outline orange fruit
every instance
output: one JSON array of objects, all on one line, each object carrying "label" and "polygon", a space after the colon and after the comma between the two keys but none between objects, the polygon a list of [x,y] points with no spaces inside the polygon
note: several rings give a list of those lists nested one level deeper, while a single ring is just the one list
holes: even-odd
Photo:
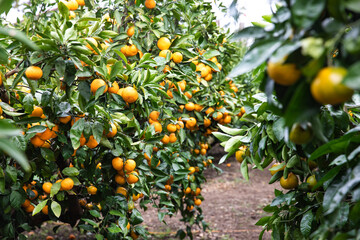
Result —
[{"label": "orange fruit", "polygon": [[167,126],[167,130],[171,133],[172,133],[176,132],[177,128],[175,124],[168,124]]},{"label": "orange fruit", "polygon": [[46,215],[48,215],[48,205],[45,205],[42,209],[42,213]]},{"label": "orange fruit", "polygon": [[88,194],[93,195],[95,195],[97,192],[97,188],[94,186],[89,186],[87,189]]},{"label": "orange fruit", "polygon": [[151,9],[155,8],[156,4],[155,0],[145,0],[145,7],[149,9]]},{"label": "orange fruit", "polygon": [[43,114],[43,109],[41,107],[35,106],[34,107],[34,108],[31,114],[30,113],[30,117],[41,117]]},{"label": "orange fruit", "polygon": [[170,52],[170,61],[173,57],[173,56],[170,50],[162,50],[161,52],[160,50],[159,56],[165,58],[166,58],[168,52],[169,54]]},{"label": "orange fruit", "polygon": [[187,210],[190,211],[192,211],[194,207],[192,204],[191,206],[187,206]]},{"label": "orange fruit", "polygon": [[223,113],[219,112],[218,112],[214,114],[213,117],[214,120],[217,121],[221,120],[223,117]]},{"label": "orange fruit", "polygon": [[194,127],[195,126],[197,122],[195,118],[194,117],[190,117],[188,121],[187,120],[187,124],[191,127]]},{"label": "orange fruit", "polygon": [[173,59],[172,60],[176,63],[181,63],[183,59],[183,55],[179,52],[175,52],[173,55]]},{"label": "orange fruit", "polygon": [[164,186],[164,187],[166,191],[171,191],[171,186],[167,184]]},{"label": "orange fruit", "polygon": [[121,95],[124,101],[128,103],[132,103],[136,101],[138,98],[138,92],[132,87],[127,87],[122,91],[122,95]]},{"label": "orange fruit", "polygon": [[52,185],[53,184],[49,182],[45,182],[42,186],[43,191],[48,194],[50,194],[51,189]]},{"label": "orange fruit", "polygon": [[112,161],[112,165],[114,169],[118,171],[123,169],[123,164],[124,166],[123,162],[123,158],[122,160],[120,157],[115,157]]},{"label": "orange fruit", "polygon": [[108,88],[108,92],[111,93],[112,93],[116,94],[119,90],[119,86],[117,82],[115,80],[112,84],[112,86]]},{"label": "orange fruit", "polygon": [[163,73],[166,73],[170,71],[172,69],[167,65],[166,64],[163,70]]},{"label": "orange fruit", "polygon": [[[85,39],[90,42],[96,47],[98,47],[98,41],[97,43],[96,39],[90,37]],[[92,51],[94,51],[94,50],[91,45],[87,43],[86,47]]]},{"label": "orange fruit", "polygon": [[31,80],[38,80],[42,77],[43,73],[42,69],[40,67],[36,66],[31,66],[27,68],[25,72],[26,77]]},{"label": "orange fruit", "polygon": [[126,179],[127,183],[129,184],[133,184],[137,182],[138,182],[139,179],[138,176],[137,172],[133,171],[129,173],[127,178]]},{"label": "orange fruit", "polygon": [[117,128],[115,124],[111,123],[110,126],[111,124],[111,128],[109,132],[106,136],[109,138],[110,138],[114,137],[117,133]]},{"label": "orange fruit", "polygon": [[185,109],[188,111],[192,111],[196,108],[195,107],[194,103],[190,102],[189,101],[186,105],[185,103]]},{"label": "orange fruit", "polygon": [[102,93],[106,93],[108,89],[108,87],[106,83],[103,79],[97,79],[93,80],[90,86],[91,88],[91,92],[95,95],[96,92],[100,87],[105,86],[104,92]]},{"label": "orange fruit", "polygon": [[188,171],[189,170],[190,171],[189,175],[193,174],[195,172],[195,168],[193,167],[189,167]]},{"label": "orange fruit", "polygon": [[334,105],[342,103],[350,99],[354,91],[348,87],[342,84],[342,79],[343,80],[347,73],[347,69],[340,67],[327,67],[320,70],[316,77],[311,84],[311,92],[314,99],[320,103],[325,105],[330,104]]},{"label": "orange fruit", "polygon": [[197,196],[201,193],[201,189],[200,188],[196,188],[195,195],[196,196]]},{"label": "orange fruit", "polygon": [[76,0],[79,6],[85,6],[85,0]]},{"label": "orange fruit", "polygon": [[[286,165],[283,166],[283,167],[277,170],[270,170],[271,175],[275,175],[276,173],[285,169]],[[274,163],[271,167],[270,169],[280,165],[280,163]]]},{"label": "orange fruit", "polygon": [[133,45],[128,46],[126,49],[125,55],[128,56],[134,56],[138,53],[138,49],[137,49],[136,45],[132,44]]},{"label": "orange fruit", "polygon": [[185,194],[187,194],[191,193],[191,188],[189,187],[187,187],[184,191]]},{"label": "orange fruit", "polygon": [[99,143],[95,140],[93,135],[92,134],[89,138],[88,143],[87,141],[86,146],[92,149],[98,146]]},{"label": "orange fruit", "polygon": [[171,143],[175,143],[177,141],[177,137],[176,137],[175,133],[171,133],[169,137],[170,144]]},{"label": "orange fruit", "polygon": [[232,116],[229,115],[225,116],[224,120],[224,124],[228,124],[231,123],[231,117]]},{"label": "orange fruit", "polygon": [[194,203],[196,206],[200,206],[202,202],[201,199],[196,199],[194,202]]},{"label": "orange fruit", "polygon": [[200,152],[200,150],[199,149],[195,149],[194,152],[194,153],[198,155]]},{"label": "orange fruit", "polygon": [[71,120],[71,116],[67,116],[65,117],[59,117],[59,121],[64,124],[66,124]]},{"label": "orange fruit", "polygon": [[158,120],[160,113],[157,111],[152,111],[149,116],[149,118],[153,120],[154,121]]},{"label": "orange fruit", "polygon": [[129,29],[128,27],[127,34],[130,38],[131,37],[134,35],[135,31],[135,26],[131,26]]},{"label": "orange fruit", "polygon": [[116,189],[116,193],[121,194],[126,197],[127,195],[127,190],[123,187],[119,187]]},{"label": "orange fruit", "polygon": [[207,81],[208,81],[212,80],[213,76],[211,73],[210,73],[203,78]]},{"label": "orange fruit", "polygon": [[23,208],[26,208],[30,206],[31,204],[30,200],[29,199],[25,199],[24,203],[21,205]]},{"label": "orange fruit", "polygon": [[165,37],[162,37],[158,40],[157,45],[160,50],[165,50],[169,49],[169,48],[171,45],[171,43],[169,39]]},{"label": "orange fruit", "polygon": [[172,91],[168,90],[167,89],[167,94],[170,98],[174,98],[173,97]]},{"label": "orange fruit", "polygon": [[82,134],[80,138],[80,146],[84,146],[86,143],[86,139],[83,134]]},{"label": "orange fruit", "polygon": [[61,183],[61,187],[64,191],[68,191],[72,189],[74,185],[74,181],[70,178],[66,178],[62,180]]},{"label": "orange fruit", "polygon": [[298,81],[298,80],[301,76],[301,71],[299,71],[294,63],[283,63],[287,60],[285,58],[278,62],[271,62],[269,61],[267,65],[267,72],[270,78],[274,80],[276,83],[284,86],[288,86],[292,85]]},{"label": "orange fruit", "polygon": [[30,205],[24,209],[25,211],[29,213],[33,212],[33,211],[35,207],[32,205]]},{"label": "orange fruit", "polygon": [[287,179],[286,179],[282,176],[280,180],[280,185],[285,189],[293,189],[297,187],[298,185],[298,179],[296,175],[290,172],[288,175]]},{"label": "orange fruit", "polygon": [[70,11],[74,11],[78,9],[79,4],[78,3],[76,0],[66,0],[68,1],[63,1],[63,2],[67,7]]},{"label": "orange fruit", "polygon": [[45,141],[49,140],[51,137],[52,139],[53,133],[49,128],[46,128],[46,130],[44,132],[36,134],[41,138],[39,139],[41,139]]},{"label": "orange fruit", "polygon": [[31,138],[30,142],[35,146],[33,147],[41,147],[45,142],[44,140],[40,139],[40,137],[36,135],[32,138]]},{"label": "orange fruit", "polygon": [[207,150],[205,149],[201,149],[200,152],[201,155],[206,155]]},{"label": "orange fruit", "polygon": [[186,92],[183,94],[187,97],[189,98],[187,99],[191,99],[192,98],[192,94],[188,92]]},{"label": "orange fruit", "polygon": [[125,161],[124,165],[124,169],[126,173],[129,173],[135,170],[136,164],[136,163],[133,159],[129,159]]},{"label": "orange fruit", "polygon": [[154,122],[150,125],[153,125],[155,129],[155,132],[160,133],[162,132],[162,127],[160,123],[158,122]]},{"label": "orange fruit", "polygon": [[243,159],[244,161],[245,151],[243,150],[240,150],[236,151],[235,155],[236,159],[239,163],[242,163]]},{"label": "orange fruit", "polygon": [[161,140],[162,143],[164,144],[168,144],[170,140],[169,136],[168,135],[164,135],[164,136]]},{"label": "orange fruit", "polygon": [[211,120],[209,119],[204,119],[204,125],[205,127],[209,127],[211,124]]},{"label": "orange fruit", "polygon": [[126,179],[122,176],[118,174],[116,174],[115,177],[115,182],[121,185],[124,185],[126,183]]},{"label": "orange fruit", "polygon": [[215,110],[211,107],[209,107],[205,112],[206,115],[211,115]]}]

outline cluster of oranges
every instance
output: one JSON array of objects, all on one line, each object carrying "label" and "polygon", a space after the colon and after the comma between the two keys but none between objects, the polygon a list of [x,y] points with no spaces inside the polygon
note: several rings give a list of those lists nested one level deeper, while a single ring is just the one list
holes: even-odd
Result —
[{"label": "cluster of oranges", "polygon": [[[50,148],[51,144],[51,139],[58,137],[57,136],[57,132],[59,132],[59,128],[58,125],[55,125],[51,128],[45,125],[46,129],[42,132],[36,133],[36,135],[30,139],[30,142],[34,145],[32,146],[37,147]],[[35,122],[32,126],[36,126],[41,124],[38,122],[36,124]],[[28,128],[32,127],[29,123]]]}]

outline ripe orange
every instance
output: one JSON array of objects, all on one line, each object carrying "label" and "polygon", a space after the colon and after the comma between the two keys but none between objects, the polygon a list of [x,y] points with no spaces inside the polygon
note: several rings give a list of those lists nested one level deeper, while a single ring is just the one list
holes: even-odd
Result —
[{"label": "ripe orange", "polygon": [[31,66],[27,68],[25,72],[26,77],[31,80],[38,80],[42,77],[43,73],[42,69],[40,67],[36,66]]},{"label": "ripe orange", "polygon": [[354,91],[343,84],[342,85],[342,81],[347,73],[347,69],[340,67],[327,67],[322,69],[321,69],[314,80],[311,84],[311,93],[315,100],[322,104],[330,104],[334,105],[342,103],[350,99]]},{"label": "ripe orange", "polygon": [[40,138],[41,139],[45,141],[50,140],[48,139],[52,138],[53,134],[53,132],[48,128],[47,127],[45,131],[41,133],[37,133],[37,134]]},{"label": "ripe orange", "polygon": [[187,99],[191,99],[192,98],[192,94],[188,92],[186,92],[183,94],[187,97],[189,98]]},{"label": "ripe orange", "polygon": [[111,125],[111,128],[108,134],[107,135],[108,138],[110,138],[114,137],[117,133],[117,128],[115,124],[113,123],[109,124]]},{"label": "ripe orange", "polygon": [[208,75],[206,75],[204,79],[207,81],[208,81],[212,80],[213,76],[210,72]]},{"label": "ripe orange", "polygon": [[91,88],[91,92],[95,95],[96,92],[100,87],[105,86],[104,92],[102,93],[106,93],[108,89],[108,87],[106,83],[103,79],[97,79],[93,80],[90,86]]},{"label": "ripe orange", "polygon": [[165,50],[169,49],[169,48],[171,45],[171,43],[169,39],[165,37],[162,37],[158,40],[157,45],[160,50]]},{"label": "ripe orange", "polygon": [[91,195],[95,195],[97,192],[97,188],[94,186],[90,186],[87,188],[87,192]]},{"label": "ripe orange", "polygon": [[240,150],[236,151],[235,155],[236,159],[239,163],[242,163],[243,159],[244,161],[245,151],[243,150]]},{"label": "ripe orange", "polygon": [[92,134],[89,138],[88,142],[86,143],[86,147],[87,146],[92,149],[98,146],[99,143],[95,140],[93,135]]},{"label": "ripe orange", "polygon": [[138,176],[137,172],[133,171],[129,173],[127,178],[126,180],[128,184],[133,184],[137,182],[138,182],[139,179]]},{"label": "ripe orange", "polygon": [[61,183],[61,187],[64,191],[68,191],[72,189],[74,185],[74,181],[70,178],[66,178],[62,180]]},{"label": "ripe orange", "polygon": [[160,133],[162,132],[162,127],[160,123],[158,122],[154,122],[150,125],[153,125],[155,129],[155,132]]},{"label": "ripe orange", "polygon": [[158,120],[160,113],[157,111],[152,111],[149,116],[149,118],[153,120],[154,121]]},{"label": "ripe orange", "polygon": [[286,59],[285,57],[284,59],[278,62],[270,62],[269,60],[267,67],[267,72],[270,78],[274,80],[276,83],[281,85],[288,86],[292,85],[297,82],[301,75],[301,71],[299,71],[294,63],[283,63],[287,60]]},{"label": "ripe orange", "polygon": [[42,213],[46,215],[48,215],[48,205],[45,205],[42,209]]},{"label": "ripe orange", "polygon": [[232,119],[230,115],[226,115],[228,116],[225,116],[224,120],[224,124],[228,124],[231,123],[231,119]]},{"label": "ripe orange", "polygon": [[162,143],[166,145],[167,144],[169,143],[170,139],[168,135],[164,135],[164,136],[161,140]]},{"label": "ripe orange", "polygon": [[280,180],[280,185],[285,189],[293,189],[297,187],[298,185],[298,179],[296,175],[290,172],[288,175],[287,179],[286,179],[282,176]]},{"label": "ripe orange", "polygon": [[70,11],[74,11],[78,9],[79,4],[78,3],[76,0],[66,0],[68,1],[63,1],[63,2],[67,7]]},{"label": "ripe orange", "polygon": [[122,159],[119,157],[115,157],[112,161],[112,165],[114,169],[118,171],[123,169],[123,159]]},{"label": "ripe orange", "polygon": [[52,185],[53,184],[49,182],[45,182],[42,186],[43,191],[48,194],[50,194],[51,189]]},{"label": "ripe orange", "polygon": [[219,112],[218,112],[214,114],[213,115],[213,119],[216,121],[220,121],[223,117],[223,113]]},{"label": "ripe orange", "polygon": [[207,150],[205,149],[201,149],[200,152],[201,155],[206,155]]},{"label": "ripe orange", "polygon": [[190,171],[189,175],[193,174],[195,172],[195,168],[193,167],[189,167],[188,171],[189,170]]},{"label": "ripe orange", "polygon": [[205,112],[205,114],[209,116],[210,115],[215,111],[212,107],[209,107]]},{"label": "ripe orange", "polygon": [[185,194],[187,194],[191,193],[191,188],[189,187],[187,187],[184,191]]},{"label": "ripe orange", "polygon": [[128,27],[127,34],[130,38],[131,37],[134,35],[135,31],[135,26],[131,26],[129,29]]},{"label": "ripe orange", "polygon": [[124,169],[126,173],[129,173],[135,170],[136,164],[136,163],[133,159],[130,159],[126,160],[124,165]]},{"label": "ripe orange", "polygon": [[76,0],[79,6],[85,6],[85,0]]},{"label": "ripe orange", "polygon": [[24,209],[27,213],[29,213],[33,212],[33,211],[35,207],[32,205],[30,205]]},{"label": "ripe orange", "polygon": [[192,211],[194,207],[192,204],[191,206],[187,206],[187,210],[190,211]]},{"label": "ripe orange", "polygon": [[204,119],[204,127],[209,127],[211,124],[211,120],[209,119]]},{"label": "ripe orange", "polygon": [[162,50],[161,52],[160,50],[159,56],[165,58],[166,58],[168,52],[169,54],[170,52],[170,61],[173,57],[173,55],[170,50]]},{"label": "ripe orange", "polygon": [[195,126],[197,122],[195,118],[194,117],[190,117],[188,121],[187,120],[187,124],[191,127],[194,127]]},{"label": "ripe orange", "polygon": [[116,193],[121,194],[126,197],[127,195],[127,190],[123,187],[119,187],[116,189]]},{"label": "ripe orange", "polygon": [[41,107],[35,106],[34,107],[34,108],[31,114],[30,113],[30,117],[41,117],[43,114],[43,109]]},{"label": "ripe orange", "polygon": [[168,124],[167,126],[167,130],[171,133],[172,133],[176,132],[177,128],[175,124]]},{"label": "ripe orange", "polygon": [[156,4],[155,0],[146,0],[145,3],[145,7],[149,9],[151,9],[155,8]]},{"label": "ripe orange", "polygon": [[194,203],[196,206],[200,206],[202,202],[201,199],[196,199],[194,202]]},{"label": "ripe orange", "polygon": [[30,141],[34,146],[35,147],[40,147],[46,142],[43,140],[41,140],[39,136],[35,135],[33,138],[32,137]]},{"label": "ripe orange", "polygon": [[67,116],[65,117],[59,117],[59,121],[64,124],[66,124],[71,120],[71,116]]},{"label": "ripe orange", "polygon": [[173,55],[173,61],[176,63],[181,63],[183,59],[183,55],[179,52],[175,52]]},{"label": "ripe orange", "polygon": [[82,134],[80,138],[80,146],[84,146],[86,143],[86,139],[83,134]]},{"label": "ripe orange", "polygon": [[121,95],[124,101],[128,103],[132,103],[136,101],[138,98],[138,92],[132,87],[127,87],[122,91],[122,95]]},{"label": "ripe orange", "polygon": [[189,101],[186,105],[185,103],[185,109],[188,111],[192,111],[196,108],[195,107],[194,103],[190,102]]},{"label": "ripe orange", "polygon": [[171,191],[171,186],[167,184],[164,186],[164,187],[166,191]]},{"label": "ripe orange", "polygon": [[177,137],[176,137],[175,133],[171,133],[169,137],[170,144],[171,143],[175,143],[177,141]]},{"label": "ripe orange", "polygon": [[196,188],[195,195],[196,196],[197,196],[201,193],[201,189],[200,188]]},{"label": "ripe orange", "polygon": [[138,53],[138,49],[137,49],[136,45],[132,44],[133,45],[127,46],[127,48],[125,50],[125,55],[130,57],[134,56]]},{"label": "ripe orange", "polygon": [[171,98],[173,98],[173,94],[172,91],[168,90],[167,91],[167,95]]},{"label": "ripe orange", "polygon": [[124,185],[126,182],[125,178],[122,176],[118,174],[116,174],[115,177],[115,182],[121,185]]},{"label": "ripe orange", "polygon": [[166,64],[163,70],[163,73],[166,73],[170,71],[172,69],[167,65]]},{"label": "ripe orange", "polygon": [[119,86],[117,82],[115,81],[113,82],[111,87],[109,87],[108,92],[111,93],[112,93],[116,94],[119,90]]},{"label": "ripe orange", "polygon": [[30,206],[31,204],[30,200],[29,199],[25,199],[24,203],[21,205],[23,208],[26,208]]}]

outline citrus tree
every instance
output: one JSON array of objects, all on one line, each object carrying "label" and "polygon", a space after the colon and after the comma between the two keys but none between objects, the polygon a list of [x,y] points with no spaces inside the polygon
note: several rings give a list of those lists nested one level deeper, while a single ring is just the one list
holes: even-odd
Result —
[{"label": "citrus tree", "polygon": [[226,41],[227,34],[216,25],[210,3],[189,0],[156,2],[152,0],[140,1],[101,1],[87,0],[47,1],[33,0],[25,9],[24,19],[14,24],[2,22],[3,27],[14,28],[25,33],[35,46],[24,45],[11,35],[2,35],[0,51],[6,56],[0,68],[2,79],[1,105],[5,120],[23,130],[21,134],[9,140],[25,152],[31,168],[23,168],[17,164],[12,156],[1,155],[0,198],[1,221],[0,236],[5,239],[26,238],[23,233],[47,220],[62,221],[94,234],[97,239],[136,239],[140,235],[146,236],[146,230],[140,225],[143,220],[138,208],[146,209],[150,203],[157,208],[160,222],[167,215],[171,216],[180,212],[186,225],[186,231],[179,229],[178,237],[191,237],[191,225],[196,224],[206,227],[200,206],[204,199],[201,194],[201,185],[205,180],[203,172],[207,167],[216,168],[207,154],[208,139],[217,128],[216,123],[229,124],[237,113],[239,92],[238,85],[225,79],[232,66],[241,56],[242,47]]},{"label": "citrus tree", "polygon": [[214,133],[222,142],[228,154],[222,160],[235,153],[243,174],[247,179],[249,163],[253,168],[264,169],[275,161],[269,170],[272,176],[268,183],[279,182],[283,190],[275,190],[275,199],[263,210],[272,215],[261,218],[256,225],[264,226],[264,230],[272,230],[273,239],[357,239],[359,235],[359,209],[360,204],[359,191],[359,114],[359,60],[358,34],[360,9],[357,1],[282,1],[272,16],[263,17],[269,22],[266,27],[255,26],[247,28],[236,34],[237,38],[255,37],[255,41],[239,65],[235,67],[230,76],[236,76],[240,74],[255,75],[260,71],[265,71],[254,85],[262,91],[251,95],[244,103],[246,112],[236,128],[221,127],[223,132]]}]

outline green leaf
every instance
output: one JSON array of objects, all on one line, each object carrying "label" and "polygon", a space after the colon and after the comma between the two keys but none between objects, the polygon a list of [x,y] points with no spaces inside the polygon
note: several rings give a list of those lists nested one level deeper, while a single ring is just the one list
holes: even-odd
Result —
[{"label": "green leaf", "polygon": [[232,136],[223,133],[217,132],[212,132],[212,133],[220,142],[224,142],[229,140],[231,137]]},{"label": "green leaf", "polygon": [[117,74],[119,74],[121,71],[123,67],[123,63],[120,61],[116,62],[111,68],[110,79],[111,80],[115,78],[116,78]]},{"label": "green leaf", "polygon": [[266,34],[265,30],[263,28],[254,26],[255,27],[249,27],[245,28],[238,32],[236,32],[231,36],[230,41],[239,41],[240,39],[247,38],[251,38],[249,37],[256,38],[260,38],[265,36]]},{"label": "green leaf", "polygon": [[220,54],[220,52],[216,50],[208,50],[202,55],[205,59],[209,59],[215,56],[219,56]]},{"label": "green leaf", "polygon": [[48,199],[47,199],[43,201],[38,204],[33,211],[32,216],[33,216],[40,212],[46,205],[48,201]]},{"label": "green leaf", "polygon": [[55,157],[54,153],[51,149],[45,148],[41,148],[41,154],[43,158],[49,161],[55,161]]},{"label": "green leaf", "polygon": [[30,172],[31,170],[31,166],[30,166],[26,157],[24,153],[17,148],[14,144],[7,139],[0,139],[0,149],[5,153],[17,161],[22,168],[23,168],[25,172]]},{"label": "green leaf", "polygon": [[59,218],[61,214],[61,205],[55,201],[54,200],[51,204],[51,209],[54,214],[57,218]]},{"label": "green leaf", "polygon": [[80,146],[80,138],[84,129],[85,120],[82,118],[75,122],[70,131],[70,137],[72,145],[74,149],[78,149]]},{"label": "green leaf", "polygon": [[67,176],[73,177],[79,175],[79,172],[77,168],[73,167],[65,167],[67,168],[63,169],[62,173]]},{"label": "green leaf", "polygon": [[291,9],[292,14],[292,18],[294,22],[298,27],[303,28],[307,28],[311,26],[318,18],[324,9],[325,8],[326,0],[299,0],[295,1]]},{"label": "green leaf", "polygon": [[69,19],[69,10],[66,5],[62,2],[60,1],[58,4],[58,9],[60,13],[64,18]]},{"label": "green leaf", "polygon": [[11,8],[13,1],[14,0],[0,0],[0,14],[5,13],[3,12],[7,13],[8,13],[8,12]]},{"label": "green leaf", "polygon": [[259,66],[269,58],[273,53],[275,51],[282,45],[282,42],[278,40],[268,39],[264,40],[262,40],[254,44],[251,49],[247,52],[242,61],[242,62],[235,67],[233,69],[229,74],[228,76],[229,78],[233,78],[248,72],[255,68]]},{"label": "green leaf", "polygon": [[61,187],[61,183],[59,182],[52,184],[52,186],[50,192],[50,197],[52,197],[58,193]]},{"label": "green leaf", "polygon": [[16,209],[19,209],[21,205],[25,200],[25,199],[20,192],[16,191],[12,191],[10,195],[10,205]]},{"label": "green leaf", "polygon": [[360,71],[360,62],[356,62],[356,63],[350,66],[348,70],[347,74],[343,80],[343,82],[342,83],[351,88],[355,90],[360,90],[360,77],[359,79]]},{"label": "green leaf", "polygon": [[240,129],[230,128],[220,124],[218,124],[218,125],[222,131],[230,135],[234,135],[233,136],[242,134],[246,132],[248,130],[242,129]]},{"label": "green leaf", "polygon": [[39,49],[33,42],[29,40],[25,34],[19,31],[12,28],[8,28],[0,27],[0,34],[5,35],[12,37],[17,40],[23,43],[24,45],[33,50],[39,50]]},{"label": "green leaf", "polygon": [[245,159],[241,164],[241,172],[246,181],[250,180],[249,179],[248,170],[247,162]]},{"label": "green leaf", "polygon": [[300,223],[300,230],[304,237],[308,237],[310,235],[311,231],[311,227],[314,217],[314,216],[311,210],[308,210],[303,216]]}]

